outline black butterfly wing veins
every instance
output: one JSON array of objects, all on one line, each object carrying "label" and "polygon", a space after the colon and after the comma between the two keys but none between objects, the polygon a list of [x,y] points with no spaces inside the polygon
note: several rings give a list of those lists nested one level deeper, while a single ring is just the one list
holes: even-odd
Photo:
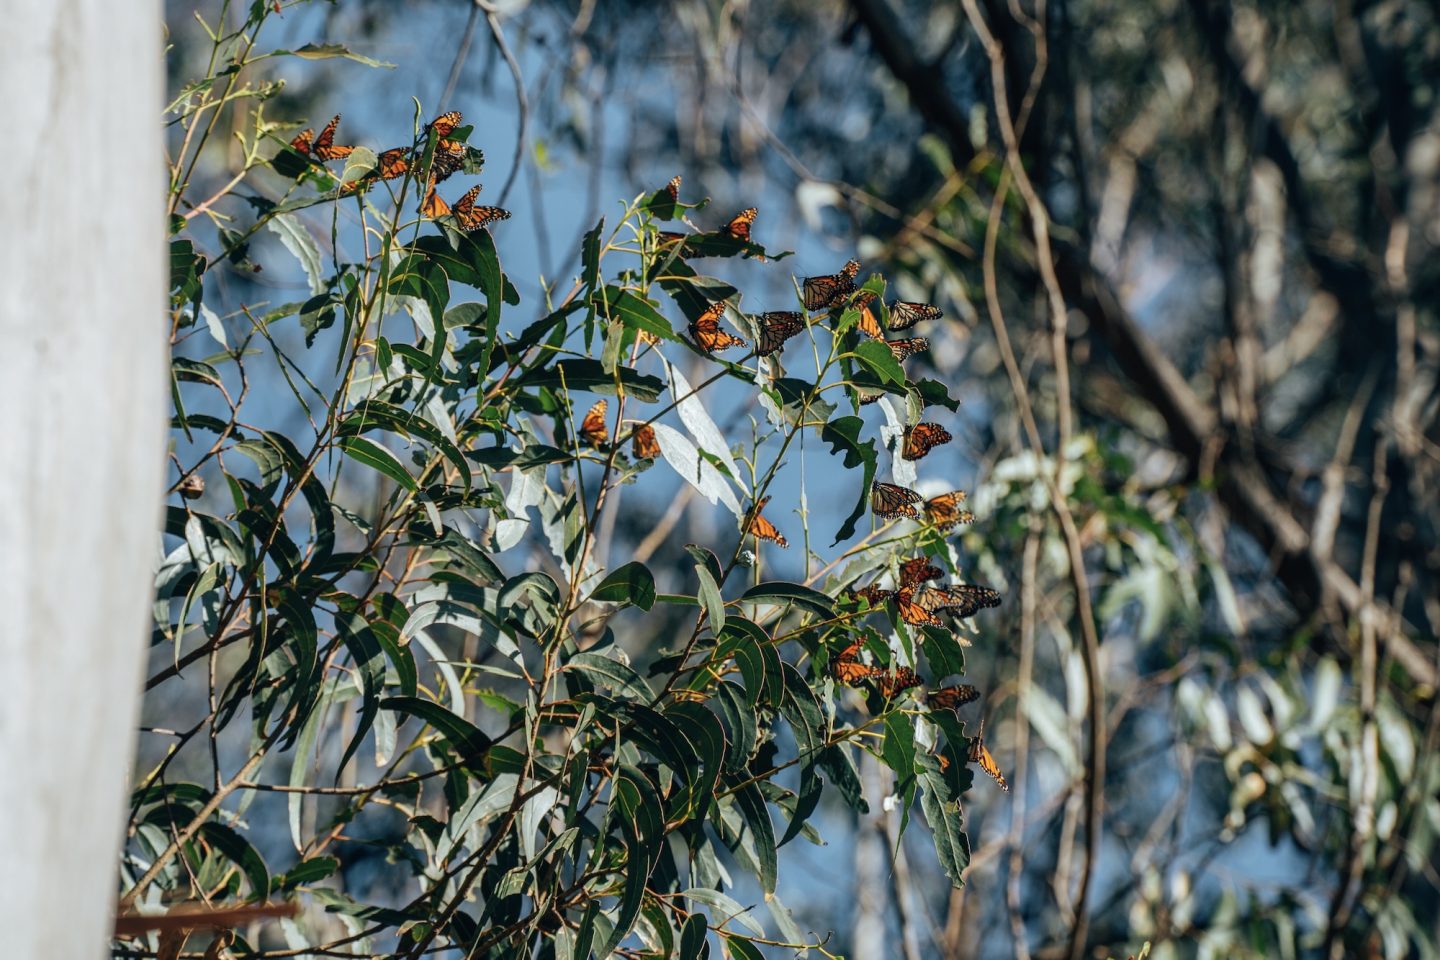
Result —
[{"label": "black butterfly wing veins", "polygon": [[916,602],[930,612],[943,612],[961,619],[972,617],[981,610],[1001,606],[1002,595],[993,588],[969,584],[953,584],[945,587],[930,587],[917,594]]},{"label": "black butterfly wing veins", "polygon": [[923,507],[926,518],[943,533],[957,525],[972,523],[975,515],[963,507],[968,496],[964,490],[955,490],[926,500]]},{"label": "black butterfly wing veins", "polygon": [[701,315],[691,322],[689,329],[692,337],[708,354],[738,346],[742,347],[746,345],[746,340],[730,334],[721,328],[719,321],[725,311],[725,301],[721,300],[711,304]]},{"label": "black butterfly wing veins", "polygon": [[453,205],[452,212],[461,229],[468,233],[486,227],[491,223],[509,219],[511,215],[509,211],[499,207],[478,205],[474,202],[481,189],[481,184],[473,187]]},{"label": "black butterfly wing veins", "polygon": [[928,422],[922,422],[905,428],[901,457],[906,460],[913,461],[921,459],[934,447],[949,442],[953,439],[952,435],[939,424]]},{"label": "black butterfly wing veins", "polygon": [[802,287],[803,301],[807,311],[828,310],[840,300],[854,292],[856,288],[855,280],[861,266],[859,261],[851,259],[847,262],[842,270],[837,274],[803,278]]},{"label": "black butterfly wing veins", "polygon": [[761,356],[768,356],[780,350],[787,341],[805,329],[806,325],[804,315],[798,312],[771,312],[762,314],[757,318],[759,331],[757,354]]},{"label": "black butterfly wing veins", "polygon": [[922,500],[919,494],[909,488],[879,481],[872,481],[871,494],[871,510],[876,516],[886,519],[891,519],[900,517],[917,518],[919,514],[914,505]]},{"label": "black butterfly wing veins", "polygon": [[892,331],[897,332],[909,329],[922,321],[938,319],[944,314],[941,310],[931,304],[896,300],[888,303],[889,321],[888,327]]}]

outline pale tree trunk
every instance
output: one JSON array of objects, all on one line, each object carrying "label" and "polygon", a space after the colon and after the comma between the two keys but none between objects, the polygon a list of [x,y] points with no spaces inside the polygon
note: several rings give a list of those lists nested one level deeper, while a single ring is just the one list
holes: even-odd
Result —
[{"label": "pale tree trunk", "polygon": [[884,797],[888,792],[889,774],[871,754],[861,750],[859,768],[864,796],[870,808],[870,814],[859,818],[855,840],[854,869],[856,891],[852,938],[853,957],[857,960],[892,960],[899,952],[891,949],[887,926],[889,899],[889,859],[886,845]]},{"label": "pale tree trunk", "polygon": [[110,927],[146,636],[150,585],[157,554],[165,427],[163,163],[158,122],[162,84],[160,8],[153,0],[0,0],[0,127],[6,137],[6,184],[0,195],[0,607],[0,928],[8,957],[101,957]]}]

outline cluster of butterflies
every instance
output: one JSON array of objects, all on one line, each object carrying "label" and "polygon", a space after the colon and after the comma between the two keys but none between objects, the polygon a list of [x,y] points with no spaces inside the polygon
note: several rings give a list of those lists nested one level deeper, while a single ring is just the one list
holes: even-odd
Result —
[{"label": "cluster of butterflies", "polygon": [[[875,316],[876,293],[856,286],[861,264],[852,258],[838,273],[802,279],[802,300],[805,311],[774,311],[756,315],[757,342],[752,355],[765,357],[773,355],[823,313],[836,317],[850,310],[859,313],[855,328],[865,336],[885,343],[898,362],[930,348],[927,338],[889,339],[885,332],[907,331],[923,321],[939,319],[943,313],[931,304],[896,300],[885,304],[886,324]],[[895,589],[884,589],[876,582],[847,592],[874,607],[892,601],[901,619],[911,626],[947,627],[943,617],[967,618],[1001,603],[1000,593],[988,587],[968,584],[931,585],[944,574],[924,556],[903,563]],[[975,519],[964,507],[967,493],[958,489],[927,499],[908,487],[873,480],[870,495],[871,510],[878,518],[924,520],[943,532]],[[829,669],[836,680],[849,686],[872,685],[889,700],[925,682],[911,667],[883,668],[860,661],[861,641],[856,641],[833,657]],[[699,348],[710,354],[749,344],[720,326],[728,304],[722,300],[710,304],[689,325],[690,336]],[[920,422],[905,429],[899,456],[908,461],[920,461],[934,448],[954,438],[938,423]],[[606,423],[607,401],[602,399],[589,409],[578,430],[583,442],[598,450],[609,450],[612,440]],[[745,535],[786,548],[789,541],[762,512],[770,499],[768,495],[753,505],[745,521]],[[930,708],[955,710],[981,696],[973,685],[955,684],[928,691],[925,698]],[[751,206],[710,234],[749,244],[758,209]],[[979,765],[1005,791],[1009,786],[981,736],[969,740],[969,760]],[[641,423],[628,435],[635,457],[652,460],[661,453],[653,428]],[[661,246],[679,244],[679,256],[702,256],[704,247],[686,233],[660,232]],[[664,189],[672,202],[678,202],[681,178],[675,176]],[[861,404],[877,401],[883,393],[860,393]],[[642,331],[639,338],[655,345],[658,339]]]},{"label": "cluster of butterflies", "polygon": [[[466,160],[476,156],[483,165],[483,154],[452,135],[464,120],[460,111],[449,111],[429,122],[416,145],[388,149],[378,154],[376,165],[357,179],[346,183],[341,188],[341,194],[351,194],[365,189],[377,182],[398,179],[421,169],[427,152],[430,132],[436,134],[435,147],[424,173],[425,189],[420,209],[424,216],[433,219],[449,215],[463,231],[469,232],[483,228],[494,222],[509,219],[510,212],[500,207],[479,205],[475,202],[482,189],[477,183],[452,205],[439,196],[436,186],[466,166]],[[298,155],[322,163],[348,158],[355,149],[354,145],[339,145],[334,142],[340,118],[337,113],[318,135],[307,127],[288,144]]]}]

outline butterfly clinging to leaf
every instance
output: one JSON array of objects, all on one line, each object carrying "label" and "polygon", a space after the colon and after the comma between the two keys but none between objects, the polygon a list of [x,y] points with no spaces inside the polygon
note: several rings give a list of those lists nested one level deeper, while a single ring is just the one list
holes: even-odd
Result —
[{"label": "butterfly clinging to leaf", "polygon": [[705,311],[690,324],[690,333],[703,349],[710,353],[738,346],[742,347],[746,345],[746,340],[729,334],[721,328],[719,321],[725,310],[725,301],[718,301],[708,306]]},{"label": "butterfly clinging to leaf", "polygon": [[855,290],[855,280],[860,269],[860,263],[854,259],[848,261],[838,274],[804,278],[802,286],[804,304],[807,310],[813,311],[827,309]]},{"label": "butterfly clinging to leaf", "polygon": [[597,449],[606,449],[609,444],[609,436],[606,420],[608,401],[601,399],[591,407],[582,421],[579,431],[580,435],[588,445]]},{"label": "butterfly clinging to leaf", "polygon": [[934,447],[949,442],[953,439],[950,433],[938,424],[927,422],[923,422],[907,427],[904,432],[904,439],[901,456],[904,460],[915,461],[921,459]]},{"label": "butterfly clinging to leaf", "polygon": [[900,588],[912,588],[930,580],[937,579],[943,575],[943,571],[929,562],[927,557],[915,557],[903,563],[900,568],[899,579]]},{"label": "butterfly clinging to leaf", "polygon": [[914,518],[919,515],[914,505],[922,499],[916,492],[906,487],[879,481],[872,481],[871,494],[871,509],[874,514],[883,518],[907,517]]},{"label": "butterfly clinging to leaf", "polygon": [[980,695],[978,689],[973,686],[965,684],[958,684],[935,689],[929,692],[926,697],[927,704],[932,709],[957,711],[962,706],[978,699]]},{"label": "butterfly clinging to leaf", "polygon": [[967,496],[964,490],[955,490],[929,499],[925,502],[923,509],[927,517],[940,531],[944,532],[959,524],[973,522],[975,516],[969,511],[962,508]]},{"label": "butterfly clinging to leaf", "polygon": [[893,597],[898,613],[903,621],[912,626],[924,626],[945,627],[944,622],[935,617],[933,613],[915,600],[916,591],[912,588],[898,590]]},{"label": "butterfly clinging to leaf", "polygon": [[897,361],[902,361],[915,354],[929,350],[929,342],[927,338],[921,337],[884,341]]},{"label": "butterfly clinging to leaf", "polygon": [[883,332],[875,315],[870,306],[877,298],[876,294],[867,290],[861,290],[853,297],[849,309],[860,311],[855,327],[866,336],[872,339],[883,339]]},{"label": "butterfly clinging to leaf", "polygon": [[943,611],[958,618],[969,618],[982,609],[997,607],[1003,602],[1000,593],[989,587],[966,584],[954,584],[946,587],[930,587],[920,592],[916,597],[917,604],[929,612]]},{"label": "butterfly clinging to leaf", "polygon": [[463,117],[461,111],[448,111],[433,119],[427,126],[427,130],[435,132],[441,138],[447,137],[461,124]]},{"label": "butterfly clinging to leaf", "polygon": [[477,184],[468,191],[453,205],[452,212],[462,230],[472,232],[482,228],[493,222],[509,219],[511,215],[509,211],[493,206],[477,206],[474,201],[481,191],[481,185]]},{"label": "butterfly clinging to leaf", "polygon": [[660,456],[661,452],[655,432],[652,426],[645,423],[636,427],[632,433],[632,451],[637,459],[647,459],[654,460]]},{"label": "butterfly clinging to leaf", "polygon": [[346,158],[355,150],[353,146],[333,144],[340,117],[337,113],[317,137],[309,127],[291,141],[291,147],[301,154],[313,155],[323,162]]},{"label": "butterfly clinging to leaf", "polygon": [[781,349],[787,340],[804,330],[806,325],[804,315],[798,312],[770,312],[762,314],[757,318],[760,332],[758,341],[757,354],[761,356],[768,356]]},{"label": "butterfly clinging to leaf", "polygon": [[892,671],[880,673],[873,678],[882,695],[887,699],[892,699],[907,690],[923,685],[923,681],[913,669],[906,667],[899,667]]},{"label": "butterfly clinging to leaf", "polygon": [[723,232],[737,239],[747,242],[751,242],[751,227],[758,215],[758,208],[751,207],[742,211],[733,218],[722,228]]}]

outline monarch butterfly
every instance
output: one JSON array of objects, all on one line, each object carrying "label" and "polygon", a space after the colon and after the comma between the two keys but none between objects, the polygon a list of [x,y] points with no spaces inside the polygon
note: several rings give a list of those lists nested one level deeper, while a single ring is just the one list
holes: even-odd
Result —
[{"label": "monarch butterfly", "polygon": [[377,156],[377,167],[379,178],[385,180],[395,179],[404,176],[409,170],[409,161],[407,155],[407,149],[398,147],[386,150]]},{"label": "monarch butterfly", "polygon": [[935,689],[929,692],[926,697],[927,703],[931,709],[944,710],[957,710],[963,705],[978,699],[980,695],[978,689],[973,686],[964,684],[958,684]]},{"label": "monarch butterfly", "polygon": [[659,245],[663,246],[671,244],[683,244],[687,238],[685,234],[672,231],[659,231],[658,236]]},{"label": "monarch butterfly", "polygon": [[775,526],[767,519],[762,516],[760,512],[771,498],[767,495],[755,505],[751,518],[747,525],[746,532],[759,540],[768,540],[773,542],[781,548],[788,548],[788,542]]},{"label": "monarch butterfly", "polygon": [[929,563],[927,557],[917,557],[906,561],[900,566],[899,583],[902,588],[912,588],[927,581],[939,578],[943,573],[941,569]]},{"label": "monarch butterfly", "polygon": [[473,187],[454,204],[452,211],[462,230],[469,232],[482,228],[493,222],[509,219],[511,215],[509,211],[493,206],[476,206],[473,201],[481,191],[481,184]]},{"label": "monarch butterfly", "polygon": [[837,681],[850,686],[854,686],[878,674],[884,673],[879,668],[859,662],[853,659],[836,659],[830,663],[830,672]]},{"label": "monarch butterfly", "polygon": [[811,311],[827,309],[839,299],[853,292],[855,288],[854,280],[860,270],[860,263],[854,259],[847,261],[841,272],[837,274],[805,278],[802,283],[804,307]]},{"label": "monarch butterfly", "polygon": [[710,353],[736,346],[746,346],[746,341],[721,329],[719,321],[725,310],[725,301],[717,301],[709,306],[703,313],[690,324],[690,333],[703,349]]},{"label": "monarch butterfly", "polygon": [[855,327],[872,339],[883,339],[883,332],[876,317],[869,306],[876,298],[876,294],[870,291],[859,291],[851,302],[850,308],[860,310],[860,315]]},{"label": "monarch butterfly", "polygon": [[760,334],[756,353],[761,356],[767,356],[781,349],[786,341],[797,334],[806,327],[804,315],[798,312],[767,312],[758,317]]},{"label": "monarch butterfly", "polygon": [[975,737],[970,742],[968,759],[979,764],[981,769],[993,779],[1002,790],[1008,792],[1008,784],[993,756],[986,746],[982,737]]},{"label": "monarch butterfly", "polygon": [[950,433],[938,424],[927,422],[923,422],[906,428],[904,432],[904,441],[901,455],[903,459],[913,461],[921,459],[935,446],[949,442],[953,439]]},{"label": "monarch butterfly", "polygon": [[874,678],[881,693],[887,699],[892,699],[909,689],[923,685],[923,681],[913,669],[906,667],[900,667],[888,673],[883,672]]},{"label": "monarch butterfly", "polygon": [[939,308],[926,303],[898,301],[888,303],[889,315],[889,330],[898,331],[908,329],[923,320],[931,320],[940,318],[943,314]]},{"label": "monarch butterfly", "polygon": [[437,136],[443,138],[447,137],[461,124],[463,117],[461,111],[449,111],[433,119],[427,126],[427,130],[436,132]]},{"label": "monarch butterfly", "polygon": [[334,137],[341,117],[337,113],[314,140],[311,152],[322,161],[327,161],[342,159],[349,156],[355,150],[354,146],[334,144]]},{"label": "monarch butterfly", "polygon": [[904,622],[913,626],[926,626],[945,627],[944,622],[938,619],[931,610],[916,601],[913,588],[900,590],[895,593],[894,598],[899,615]]},{"label": "monarch butterfly", "polygon": [[880,588],[874,583],[862,588],[852,588],[847,591],[851,599],[864,599],[872,607],[876,607],[894,595],[894,591]]},{"label": "monarch butterfly", "polygon": [[974,522],[974,515],[961,507],[967,498],[966,491],[956,490],[928,499],[923,506],[926,516],[940,531],[946,531],[958,524]]},{"label": "monarch butterfly", "polygon": [[601,399],[592,406],[583,419],[579,431],[580,435],[587,444],[597,449],[603,449],[609,446],[609,435],[606,423],[608,400]]},{"label": "monarch butterfly", "polygon": [[441,138],[437,143],[431,162],[431,175],[433,182],[442,182],[461,169],[466,158],[468,149],[464,143],[458,140]]},{"label": "monarch butterfly", "polygon": [[740,212],[726,224],[722,231],[733,237],[746,242],[751,242],[751,226],[758,216],[758,208],[750,207]]},{"label": "monarch butterfly", "polygon": [[880,672],[878,668],[858,662],[858,657],[863,641],[855,641],[834,656],[829,665],[831,675],[841,683],[853,686]]},{"label": "monarch butterfly", "polygon": [[448,203],[441,198],[432,184],[428,189],[421,205],[421,211],[424,216],[433,219],[451,213],[451,209]]},{"label": "monarch butterfly", "polygon": [[290,142],[291,148],[304,155],[313,154],[322,161],[346,158],[354,150],[354,146],[334,146],[333,139],[341,117],[337,113],[316,138],[312,128],[306,128]]},{"label": "monarch butterfly", "polygon": [[915,354],[929,349],[929,342],[927,338],[921,337],[906,339],[885,341],[897,361],[902,361]]},{"label": "monarch butterfly", "polygon": [[662,454],[653,427],[647,424],[643,424],[636,427],[632,433],[632,452],[637,459],[643,459],[654,460]]},{"label": "monarch butterfly", "polygon": [[877,402],[887,393],[883,390],[870,392],[858,387],[855,387],[859,405],[868,405]]},{"label": "monarch butterfly", "polygon": [[668,183],[664,189],[673,202],[678,202],[678,194],[682,181],[681,175],[675,175]]},{"label": "monarch butterfly", "polygon": [[918,605],[930,612],[942,610],[958,618],[969,618],[980,610],[1000,606],[1002,598],[999,592],[989,587],[965,584],[957,584],[944,587],[932,587],[925,590],[915,598]]},{"label": "monarch butterfly", "polygon": [[908,517],[914,518],[919,515],[913,505],[921,500],[921,496],[907,487],[872,480],[871,497],[871,509],[874,514],[883,518]]}]

